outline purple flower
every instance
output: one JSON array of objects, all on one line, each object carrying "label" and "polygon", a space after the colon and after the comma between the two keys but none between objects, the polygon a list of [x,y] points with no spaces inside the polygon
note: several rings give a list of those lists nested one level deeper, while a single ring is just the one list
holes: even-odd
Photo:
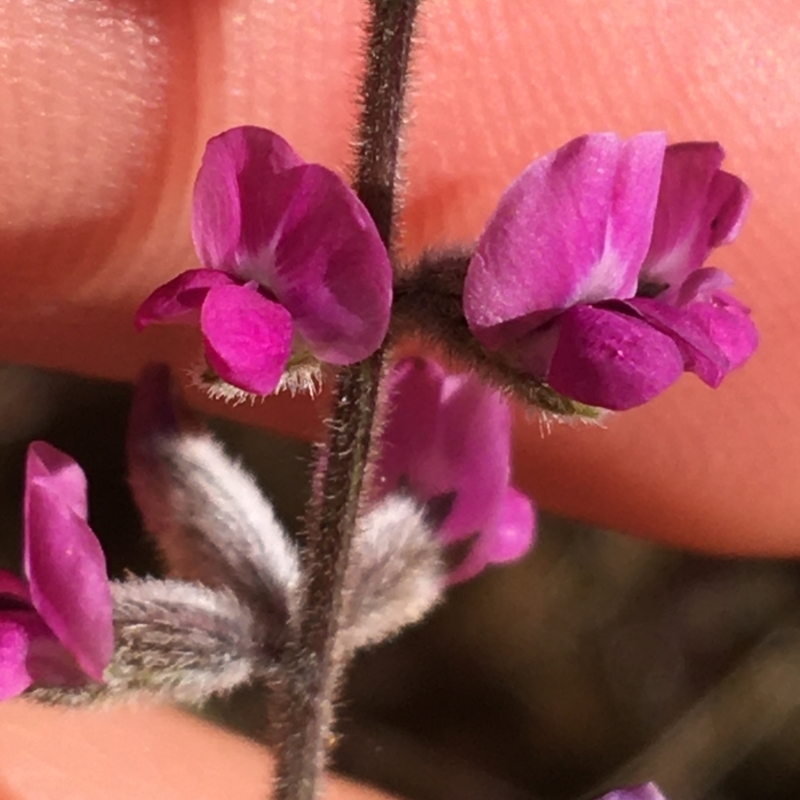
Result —
[{"label": "purple flower", "polygon": [[614,790],[606,794],[596,800],[666,800],[664,796],[659,790],[654,783],[648,783],[642,785]]},{"label": "purple flower", "polygon": [[136,320],[139,329],[154,322],[200,323],[208,365],[227,383],[256,394],[268,394],[278,388],[288,364],[306,362],[310,356],[336,365],[349,364],[366,358],[379,347],[388,329],[392,291],[392,273],[388,255],[370,216],[356,195],[338,176],[321,165],[305,163],[284,139],[269,130],[248,126],[228,130],[208,142],[194,190],[192,229],[194,244],[203,268],[187,271],[156,290],[138,309]]},{"label": "purple flower", "polygon": [[445,546],[472,539],[466,556],[450,573],[451,582],[462,581],[475,575],[487,565],[519,558],[530,548],[535,532],[534,512],[530,499],[510,485],[510,409],[500,394],[486,387],[473,375],[447,375],[432,361],[411,357],[395,365],[387,381],[392,404],[385,433],[379,471],[383,493],[404,489],[431,508],[445,513],[438,531]]},{"label": "purple flower", "polygon": [[583,136],[531,164],[504,194],[477,245],[469,266],[464,291],[464,311],[472,331],[487,349],[499,351],[514,364],[578,401],[611,409],[631,408],[657,396],[688,369],[713,387],[752,354],[758,337],[746,308],[721,289],[732,282],[724,273],[702,266],[712,249],[735,239],[749,204],[749,191],[740,179],[719,169],[724,154],[716,143],[687,143],[666,147],[663,133],[644,133],[624,142],[612,133]]},{"label": "purple flower", "polygon": [[24,569],[27,581],[0,570],[0,700],[16,696],[34,683],[50,685],[76,685],[90,680],[103,681],[103,672],[113,653],[112,601],[103,552],[87,521],[86,479],[82,470],[70,457],[44,442],[34,442],[28,448],[24,508]]}]

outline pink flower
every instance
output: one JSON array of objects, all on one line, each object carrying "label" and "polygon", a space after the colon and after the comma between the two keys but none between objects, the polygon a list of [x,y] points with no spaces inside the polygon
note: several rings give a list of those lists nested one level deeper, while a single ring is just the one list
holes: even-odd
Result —
[{"label": "pink flower", "polygon": [[716,143],[688,143],[666,147],[663,133],[645,133],[624,141],[609,133],[583,136],[531,164],[504,194],[480,239],[468,269],[464,292],[464,311],[472,331],[487,349],[499,351],[517,366],[550,383],[559,392],[582,402],[611,409],[625,409],[644,403],[666,389],[687,369],[714,387],[753,353],[758,336],[745,308],[721,289],[731,282],[722,272],[700,268],[713,248],[733,240],[742,224],[750,195],[743,181],[719,169],[724,154]]},{"label": "pink flower", "polygon": [[474,538],[465,558],[450,573],[451,583],[471,578],[490,563],[499,563],[521,557],[531,546],[535,533],[534,511],[530,499],[510,485],[510,409],[499,393],[488,388],[472,375],[447,375],[432,361],[411,357],[394,365],[387,382],[392,404],[383,441],[383,450],[378,469],[384,493],[403,489],[434,510],[443,503],[447,511],[437,530],[444,544],[449,545]]},{"label": "pink flower", "polygon": [[209,140],[194,190],[192,229],[194,244],[203,268],[187,271],[156,290],[138,309],[136,320],[139,329],[154,322],[200,323],[208,365],[225,381],[248,392],[265,395],[277,389],[290,359],[306,359],[309,352],[317,359],[337,365],[350,364],[366,358],[380,346],[388,329],[392,291],[392,273],[388,255],[370,216],[353,191],[339,177],[321,165],[305,163],[284,139],[269,130],[247,126],[229,130]]},{"label": "pink flower", "polygon": [[24,568],[27,581],[6,572],[0,572],[0,700],[16,696],[35,683],[51,685],[75,685],[91,680],[100,681],[113,653],[112,601],[103,552],[87,521],[86,479],[80,467],[68,456],[44,442],[34,442],[28,448],[24,508]]}]

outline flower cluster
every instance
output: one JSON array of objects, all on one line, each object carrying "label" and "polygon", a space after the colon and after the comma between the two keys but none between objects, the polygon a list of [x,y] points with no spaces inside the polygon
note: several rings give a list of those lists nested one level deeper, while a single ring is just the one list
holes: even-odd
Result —
[{"label": "flower cluster", "polygon": [[740,179],[720,169],[724,151],[715,143],[684,143],[666,147],[664,134],[646,133],[624,141],[610,133],[583,136],[531,164],[505,192],[476,246],[468,268],[464,289],[464,311],[471,330],[488,350],[496,351],[515,366],[545,381],[562,394],[587,404],[617,410],[638,406],[659,394],[687,370],[695,373],[710,386],[717,386],[728,372],[742,364],[757,346],[757,333],[746,308],[725,291],[732,281],[720,270],[702,266],[713,249],[736,238],[749,204],[749,191]]},{"label": "flower cluster", "polygon": [[135,320],[139,329],[155,322],[200,323],[207,364],[222,381],[247,393],[266,395],[281,387],[313,389],[314,367],[318,361],[339,365],[352,364],[369,356],[379,347],[388,329],[392,293],[390,260],[370,215],[352,190],[335,174],[321,165],[305,163],[286,141],[272,131],[249,126],[230,129],[209,141],[195,184],[191,231],[202,269],[188,270],[158,289],[140,306]]},{"label": "flower cluster", "polygon": [[[146,527],[155,540],[172,577],[109,583],[100,546],[87,523],[86,479],[73,459],[40,441],[29,448],[25,493],[25,579],[0,572],[0,699],[56,686],[56,695],[88,699],[143,691],[194,703],[254,681],[287,686],[305,678],[287,673],[292,631],[302,630],[310,568],[340,576],[341,603],[324,610],[339,613],[330,657],[342,659],[420,619],[439,600],[447,584],[472,578],[488,565],[520,558],[536,536],[534,504],[511,483],[511,411],[500,389],[487,387],[473,374],[448,375],[432,361],[412,357],[393,365],[386,380],[387,411],[376,464],[350,462],[352,470],[378,476],[374,495],[346,485],[339,521],[368,501],[351,542],[345,569],[303,559],[253,478],[174,402],[169,368],[159,364],[147,370],[136,394],[128,440],[129,480]],[[750,200],[743,181],[721,169],[723,151],[714,142],[667,145],[663,134],[645,133],[625,141],[613,134],[587,135],[532,163],[506,191],[468,260],[425,258],[416,272],[436,274],[442,294],[421,299],[419,319],[447,304],[446,322],[430,326],[452,333],[451,351],[463,350],[510,383],[521,373],[527,383],[589,406],[625,410],[651,400],[688,370],[713,387],[754,353],[758,336],[747,309],[727,292],[731,278],[705,263],[713,250],[737,237]],[[201,268],[186,271],[152,293],[137,311],[139,328],[155,322],[200,324],[210,379],[250,394],[313,386],[321,364],[349,365],[370,357],[385,341],[393,303],[393,272],[387,250],[366,207],[346,184],[327,168],[306,162],[272,131],[248,126],[225,131],[208,143],[194,189],[192,233]],[[664,800],[654,784],[607,793],[601,800]],[[379,367],[375,365],[371,397],[378,397]],[[343,391],[339,408],[357,407]]]},{"label": "flower cluster", "polygon": [[[532,163],[504,193],[469,260],[463,288],[463,310],[470,329],[486,350],[569,398],[590,405],[619,411],[639,405],[658,395],[688,370],[713,387],[754,352],[758,337],[747,308],[725,291],[732,281],[723,271],[703,265],[713,249],[736,238],[751,198],[743,181],[721,169],[723,151],[717,143],[683,143],[667,147],[663,133],[644,133],[625,141],[611,133],[582,136]],[[387,252],[365,207],[339,177],[319,164],[306,164],[278,134],[257,127],[239,127],[210,140],[195,184],[192,229],[196,250],[204,267],[183,273],[154,292],[136,313],[139,328],[154,322],[200,322],[209,369],[222,385],[264,395],[282,387],[313,388],[320,361],[343,366],[366,358],[380,346],[388,329],[392,296],[392,272]]]},{"label": "flower cluster", "polygon": [[[178,400],[166,365],[151,365],[137,387],[128,436],[129,479],[146,527],[153,535],[175,580],[109,582],[100,545],[87,522],[86,478],[74,460],[44,442],[34,442],[28,450],[24,524],[26,580],[0,571],[0,700],[26,691],[57,687],[55,698],[101,698],[143,691],[191,702],[224,692],[251,679],[261,668],[274,671],[297,598],[301,569],[299,554],[252,477],[230,458]],[[488,564],[516,559],[529,549],[534,535],[534,512],[530,500],[509,485],[510,411],[504,399],[471,376],[447,376],[435,363],[412,358],[396,365],[389,378],[393,400],[380,464],[381,495],[361,522],[347,577],[349,602],[342,639],[352,651],[390,636],[426,613],[439,599],[446,584],[473,577]]]}]

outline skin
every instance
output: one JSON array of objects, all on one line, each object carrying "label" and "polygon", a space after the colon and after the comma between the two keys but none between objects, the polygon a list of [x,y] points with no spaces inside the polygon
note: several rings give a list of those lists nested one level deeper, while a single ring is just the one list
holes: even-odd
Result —
[{"label": "skin", "polygon": [[[272,776],[272,758],[257,745],[171,709],[136,706],[106,710],[69,710],[37,707],[20,701],[11,701],[0,707],[0,800],[38,800],[48,798],[63,800],[152,800],[231,800],[265,800]],[[324,800],[391,800],[387,796],[340,779],[329,780]]]},{"label": "skin", "polygon": [[[800,173],[793,158],[800,129],[800,13],[794,0],[774,0],[768,7],[743,0],[697,0],[693,3],[609,0],[587,6],[585,0],[429,0],[421,23],[405,162],[404,258],[413,259],[423,248],[475,239],[503,188],[533,158],[586,131],[667,129],[672,140],[719,139],[728,150],[726,168],[745,177],[757,199],[741,237],[710,262],[734,275],[737,296],[753,307],[763,343],[752,361],[713,392],[690,375],[649,406],[610,419],[604,429],[558,427],[547,437],[520,412],[516,456],[517,482],[549,509],[677,545],[719,552],[794,555],[800,551],[800,494],[794,485],[800,468],[800,417],[794,412],[799,385],[796,253],[800,252]],[[271,127],[289,139],[303,156],[345,172],[356,109],[353,98],[358,76],[360,1],[308,0],[298,3],[257,0],[41,0],[0,4],[0,135],[0,263],[5,271],[0,299],[0,358],[130,381],[148,359],[166,359],[181,369],[196,360],[199,342],[194,330],[164,327],[136,335],[131,326],[132,311],[155,286],[197,263],[189,238],[190,189],[206,139],[223,129],[246,122]],[[187,736],[187,749],[213,735],[161,713],[150,719],[111,716],[97,722],[104,759],[76,757],[58,782],[30,774],[21,785],[6,777],[17,756],[38,751],[45,760],[55,755],[36,731],[54,731],[73,717],[11,705],[0,710],[0,727],[17,725],[26,737],[3,736],[0,775],[19,797],[50,797],[90,774],[113,775],[126,754],[115,725],[150,739],[157,762],[161,742]],[[308,437],[319,430],[319,408],[278,396],[246,414],[250,420]],[[153,777],[145,750],[115,797],[135,797]],[[264,778],[248,766],[243,785],[242,797]],[[192,771],[169,778],[177,796]],[[231,746],[249,764],[254,751]]]}]

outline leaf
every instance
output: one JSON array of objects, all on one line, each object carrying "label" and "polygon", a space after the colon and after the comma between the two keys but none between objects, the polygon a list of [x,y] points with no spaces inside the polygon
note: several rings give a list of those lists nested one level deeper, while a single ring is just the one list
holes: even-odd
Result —
[{"label": "leaf", "polygon": [[113,583],[115,642],[115,653],[104,675],[104,683],[91,683],[80,686],[55,688],[34,687],[27,695],[41,702],[71,705],[118,701],[144,694],[176,702],[198,704],[216,695],[223,695],[249,682],[258,674],[270,671],[270,653],[260,652],[254,619],[250,612],[231,592],[174,580],[138,579],[122,583]]},{"label": "leaf", "polygon": [[252,476],[228,456],[220,444],[207,432],[181,429],[177,421],[182,409],[176,409],[171,399],[169,369],[162,364],[148,367],[138,385],[132,411],[128,439],[129,481],[146,528],[155,538],[171,575],[215,587],[227,586],[260,617],[270,622],[270,631],[282,634],[296,600],[300,569],[296,550]]},{"label": "leaf", "polygon": [[386,497],[360,521],[345,579],[343,614],[339,647],[350,652],[362,647],[382,641],[398,633],[401,629],[422,619],[440,600],[446,584],[446,574],[441,546],[422,506],[410,498],[399,494],[393,494]]}]

